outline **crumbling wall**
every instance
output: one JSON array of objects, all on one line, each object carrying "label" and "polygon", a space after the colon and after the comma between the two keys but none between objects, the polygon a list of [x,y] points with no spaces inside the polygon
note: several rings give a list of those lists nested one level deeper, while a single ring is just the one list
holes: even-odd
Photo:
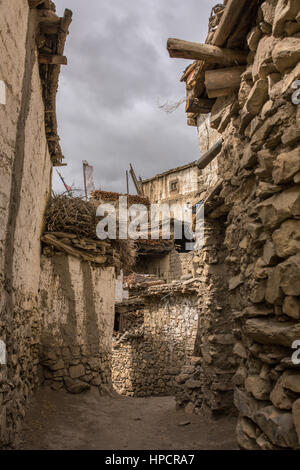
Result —
[{"label": "crumbling wall", "polygon": [[140,258],[135,268],[136,272],[147,274],[153,274],[168,282],[175,280],[192,278],[195,275],[193,263],[193,252],[180,253],[174,249],[169,254],[145,257]]},{"label": "crumbling wall", "polygon": [[37,299],[40,268],[40,237],[42,230],[43,214],[50,188],[51,163],[45,133],[44,110],[35,43],[36,25],[34,12],[30,13],[27,2],[22,0],[16,0],[1,6],[0,31],[0,78],[5,82],[6,94],[6,105],[0,104],[0,289],[0,339],[7,345],[7,365],[0,365],[0,446],[6,446],[13,443],[23,417],[29,396],[38,382],[38,343],[40,328]]},{"label": "crumbling wall", "polygon": [[224,240],[226,217],[219,220],[210,219],[208,214],[205,221],[204,245],[202,249],[194,252],[193,263],[199,284],[198,291],[198,307],[199,317],[197,329],[197,335],[193,355],[183,368],[177,377],[176,398],[177,407],[185,408],[187,412],[217,416],[221,413],[232,413],[234,407],[233,402],[233,387],[232,378],[237,368],[237,361],[233,353],[233,345],[235,341],[233,334],[233,322],[231,309],[228,297],[226,281],[227,272],[225,261],[227,253],[223,244]]},{"label": "crumbling wall", "polygon": [[179,372],[182,366],[193,353],[197,331],[198,311],[196,297],[192,295],[180,294],[179,292],[174,295],[162,294],[158,297],[145,297],[146,305],[140,312],[139,317],[144,322],[140,326],[138,317],[124,335],[123,339],[115,340],[113,345],[112,374],[113,385],[119,393],[129,396],[156,396],[173,395],[175,388],[175,377]]},{"label": "crumbling wall", "polygon": [[46,383],[56,390],[64,387],[72,393],[78,393],[93,386],[98,386],[101,391],[105,391],[111,387],[111,348],[114,318],[115,286],[115,271],[113,267],[102,268],[90,266],[91,264],[63,254],[57,254],[51,258],[42,257],[41,264],[40,294],[42,319],[40,349],[40,362],[43,367],[43,375]]},{"label": "crumbling wall", "polygon": [[225,143],[219,162],[224,180],[222,195],[229,210],[225,242],[229,254],[226,261],[231,271],[230,282],[232,311],[236,320],[236,342],[234,350],[240,364],[234,377],[235,391],[235,404],[240,414],[237,431],[238,443],[243,449],[273,449],[300,448],[300,366],[292,362],[293,342],[300,339],[300,263],[299,259],[300,177],[300,107],[292,102],[293,82],[300,78],[299,54],[300,46],[299,1],[267,0],[261,4],[256,22],[247,39],[250,50],[247,71],[243,74],[239,93],[229,97],[220,114],[212,112],[212,123],[217,130],[223,133]]}]

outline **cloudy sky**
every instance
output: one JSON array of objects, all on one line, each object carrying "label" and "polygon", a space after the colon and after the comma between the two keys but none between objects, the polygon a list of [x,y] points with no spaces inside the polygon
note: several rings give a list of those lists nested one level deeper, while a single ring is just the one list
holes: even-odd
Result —
[{"label": "cloudy sky", "polygon": [[[170,59],[166,49],[168,36],[202,43],[206,39],[210,11],[217,0],[71,0],[56,0],[57,12],[61,17],[65,8],[73,10],[73,19],[65,51],[69,65],[62,68],[58,97],[58,115],[61,144],[68,166],[60,170],[67,183],[78,188],[83,188],[82,160],[87,160],[94,168],[95,187],[105,190],[126,192],[125,172],[131,162],[138,176],[147,178],[173,167],[185,164],[199,158],[196,128],[187,126],[184,105],[170,115],[159,109],[159,104],[176,102],[185,96],[185,86],[179,80],[189,61],[178,59]],[[55,173],[53,184],[55,191],[63,192],[63,186]],[[135,192],[131,182],[131,192]]]}]

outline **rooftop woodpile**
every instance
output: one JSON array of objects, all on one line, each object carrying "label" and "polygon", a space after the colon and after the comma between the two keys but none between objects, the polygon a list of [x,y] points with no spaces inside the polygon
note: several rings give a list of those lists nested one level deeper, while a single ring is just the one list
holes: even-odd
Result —
[{"label": "rooftop woodpile", "polygon": [[216,113],[219,103],[216,103],[216,98],[228,96],[240,88],[241,77],[247,66],[247,57],[249,52],[246,37],[256,17],[257,10],[260,3],[260,0],[226,0],[223,5],[219,4],[213,8],[209,24],[209,31],[205,44],[196,43],[175,39],[169,39],[167,45],[170,57],[190,59],[196,60],[187,67],[180,81],[186,82],[187,95],[186,110],[188,118],[188,125],[197,126],[197,116],[203,114]]},{"label": "rooftop woodpile", "polygon": [[135,263],[136,252],[133,240],[98,240],[96,232],[96,228],[98,221],[96,214],[96,204],[84,201],[80,198],[72,198],[65,196],[56,196],[49,202],[45,216],[45,232],[42,238],[43,246],[43,254],[47,256],[52,256],[59,251],[80,259],[91,262],[97,265],[106,266],[115,266],[119,271],[121,268],[129,270]]},{"label": "rooftop woodpile", "polygon": [[93,192],[92,191],[91,196],[93,200],[99,201],[99,203],[103,203],[107,202],[112,203],[118,203],[120,197],[127,197],[128,203],[129,205],[138,204],[142,204],[147,206],[151,205],[150,204],[149,198],[138,195],[123,194],[116,192],[105,191],[99,190],[97,190]]},{"label": "rooftop woodpile", "polygon": [[38,59],[45,107],[45,126],[46,134],[50,155],[54,166],[62,166],[63,156],[59,141],[56,111],[56,97],[61,66],[67,64],[67,58],[63,55],[65,44],[72,18],[72,12],[66,9],[62,18],[58,17],[55,12],[56,11],[54,3],[50,0],[28,0],[30,9],[36,9],[37,17],[37,35],[36,39],[39,55]]}]

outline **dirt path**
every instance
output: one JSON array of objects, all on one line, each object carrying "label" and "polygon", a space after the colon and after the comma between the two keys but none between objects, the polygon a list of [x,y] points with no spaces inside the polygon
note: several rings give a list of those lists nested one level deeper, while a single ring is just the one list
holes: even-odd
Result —
[{"label": "dirt path", "polygon": [[52,450],[154,450],[193,450],[236,449],[235,430],[235,418],[224,418],[213,422],[205,420],[198,416],[190,416],[181,411],[176,411],[173,397],[151,398],[101,397],[96,390],[79,395],[71,395],[64,392],[55,392],[47,388],[42,388],[35,395],[28,410],[21,436],[21,449]]}]

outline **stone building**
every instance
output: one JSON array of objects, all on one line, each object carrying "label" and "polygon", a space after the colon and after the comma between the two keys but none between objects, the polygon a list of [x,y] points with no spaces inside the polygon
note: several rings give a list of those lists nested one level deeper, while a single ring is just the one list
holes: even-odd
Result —
[{"label": "stone building", "polygon": [[[51,195],[52,167],[62,165],[63,158],[58,138],[55,101],[61,64],[68,62],[62,54],[73,14],[68,9],[62,18],[56,16],[54,3],[49,0],[15,0],[1,5],[0,30],[0,55],[1,59],[0,78],[5,93],[1,93],[0,116],[0,291],[0,339],[1,343],[0,386],[0,447],[8,448],[16,445],[19,431],[31,393],[45,381],[55,389],[65,386],[72,394],[96,385],[104,392],[110,385],[111,346],[114,316],[115,271],[120,269],[120,257],[113,247],[103,247],[72,234],[45,234],[45,211]],[[43,241],[43,255],[41,248],[41,237]]]},{"label": "stone building", "polygon": [[[195,70],[193,84],[187,87],[188,102],[193,112],[187,116],[194,126],[200,114],[210,112],[210,126],[222,135],[223,142],[216,157],[220,182],[210,189],[217,206],[207,218],[206,225],[211,228],[211,216],[220,227],[222,235],[218,243],[214,240],[210,246],[214,251],[223,253],[222,269],[226,274],[219,283],[212,278],[210,294],[215,299],[210,306],[207,292],[199,291],[199,296],[207,307],[204,317],[200,312],[199,325],[205,334],[199,344],[199,362],[190,377],[201,381],[202,385],[195,394],[189,393],[185,380],[181,380],[177,396],[180,407],[190,403],[196,408],[203,408],[209,412],[221,410],[222,406],[215,406],[214,397],[222,403],[224,395],[234,388],[234,405],[238,412],[237,439],[242,449],[300,449],[300,372],[295,347],[300,338],[299,320],[300,284],[299,244],[300,190],[299,184],[300,156],[300,127],[296,80],[300,78],[300,6],[297,0],[234,1],[228,0],[211,17],[209,33],[205,44],[191,43],[175,39],[168,40],[168,48],[171,56],[196,60],[187,71]],[[226,315],[217,309],[215,301],[218,297],[222,302],[226,297]],[[205,273],[210,267],[199,255],[199,270]],[[225,367],[224,354],[225,348],[227,357],[228,372]],[[222,335],[215,329],[223,323]]]}]

